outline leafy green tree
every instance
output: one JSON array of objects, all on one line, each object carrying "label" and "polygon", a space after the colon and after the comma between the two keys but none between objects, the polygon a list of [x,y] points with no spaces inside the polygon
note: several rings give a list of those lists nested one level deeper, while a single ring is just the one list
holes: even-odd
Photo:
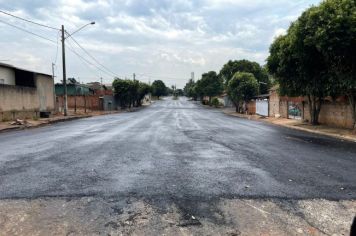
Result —
[{"label": "leafy green tree", "polygon": [[201,79],[199,80],[198,85],[199,86],[198,90],[201,94],[199,95],[204,96],[208,96],[209,98],[209,105],[211,102],[211,98],[214,96],[220,95],[223,91],[223,84],[222,80],[218,77],[215,71],[211,71],[207,73],[205,73],[203,74]]},{"label": "leafy green tree", "polygon": [[142,106],[141,102],[145,95],[149,93],[150,91],[150,86],[147,84],[140,82],[136,80],[132,81],[133,80],[125,80],[117,78],[113,81],[113,86],[115,94],[115,97],[119,100],[121,108],[125,108],[129,107],[130,108],[133,106]]},{"label": "leafy green tree", "polygon": [[119,100],[121,108],[125,108],[128,106],[131,99],[131,95],[130,92],[131,88],[130,81],[117,78],[113,81],[113,86],[115,94],[115,97]]},{"label": "leafy green tree", "polygon": [[178,96],[184,96],[184,91],[181,89],[176,89],[176,92]]},{"label": "leafy green tree", "polygon": [[151,91],[151,86],[146,83],[140,82],[139,81],[138,92],[138,97],[136,102],[138,106],[141,106],[142,105],[142,101],[146,95],[150,93]]},{"label": "leafy green tree", "polygon": [[201,79],[197,81],[194,87],[194,88],[197,98],[200,98],[198,99],[203,100],[204,95],[205,97],[204,89],[204,85],[202,79]]},{"label": "leafy green tree", "polygon": [[192,98],[195,100],[197,100],[197,95],[195,87],[196,85],[195,81],[192,79],[190,79],[186,84],[183,90],[184,90],[185,97],[186,96]]},{"label": "leafy green tree", "polygon": [[258,93],[259,86],[258,82],[252,73],[240,72],[236,72],[234,76],[229,80],[227,88],[227,92],[229,97],[234,104],[236,108],[236,112],[240,112],[242,111],[243,103],[247,102],[257,95]]},{"label": "leafy green tree", "polygon": [[356,129],[356,52],[356,0],[327,0],[322,2],[319,6],[312,9],[309,14],[310,22],[313,22],[315,32],[312,32],[307,38],[308,43],[313,44],[322,54],[326,61],[329,75],[333,76],[333,84],[331,94],[344,95],[348,96],[349,101],[353,116],[353,126],[355,131]]},{"label": "leafy green tree", "polygon": [[153,96],[157,96],[158,100],[161,96],[163,96],[167,94],[167,88],[163,81],[161,80],[155,80],[152,84],[152,94]]},{"label": "leafy green tree", "polygon": [[229,60],[223,67],[220,71],[219,73],[219,77],[222,78],[225,83],[225,86],[227,86],[229,81],[233,77],[236,72],[245,72],[252,73],[255,77],[259,83],[259,91],[263,94],[268,93],[268,89],[270,88],[271,84],[267,71],[265,68],[260,66],[257,62],[253,62],[246,60],[239,60],[233,61]]},{"label": "leafy green tree", "polygon": [[269,70],[276,78],[280,85],[280,91],[282,95],[295,96],[306,96],[308,99],[310,118],[310,123],[314,125],[318,124],[319,116],[324,97],[330,95],[335,83],[328,72],[328,67],[325,56],[322,54],[312,38],[319,29],[318,22],[314,19],[313,14],[317,7],[311,7],[300,16],[298,20],[291,25],[287,34],[276,39],[270,48],[270,55],[266,62]]}]

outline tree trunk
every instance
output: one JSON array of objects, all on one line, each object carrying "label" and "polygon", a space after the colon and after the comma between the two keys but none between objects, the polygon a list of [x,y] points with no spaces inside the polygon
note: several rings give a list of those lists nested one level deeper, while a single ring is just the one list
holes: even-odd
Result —
[{"label": "tree trunk", "polygon": [[322,99],[320,96],[317,100],[316,96],[308,95],[309,108],[310,118],[310,124],[314,125],[318,125],[319,123],[319,116],[321,108],[322,100]]},{"label": "tree trunk", "polygon": [[352,94],[348,94],[349,101],[351,109],[353,121],[353,129],[356,133],[356,103],[355,105],[356,99],[356,95]]},{"label": "tree trunk", "polygon": [[239,111],[239,103],[237,103],[233,102],[235,106],[235,110],[237,114]]}]

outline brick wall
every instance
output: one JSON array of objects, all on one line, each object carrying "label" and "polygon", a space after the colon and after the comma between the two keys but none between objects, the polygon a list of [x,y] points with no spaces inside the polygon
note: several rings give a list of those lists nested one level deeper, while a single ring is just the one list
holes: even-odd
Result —
[{"label": "brick wall", "polygon": [[[67,100],[68,106],[68,108],[73,109],[74,109],[76,103],[76,107],[79,109],[86,109],[84,108],[91,110],[103,110],[103,108],[100,100],[99,95],[90,95],[86,96],[80,95],[82,96],[68,96]],[[59,108],[63,107],[63,96],[57,96],[57,107]]]}]

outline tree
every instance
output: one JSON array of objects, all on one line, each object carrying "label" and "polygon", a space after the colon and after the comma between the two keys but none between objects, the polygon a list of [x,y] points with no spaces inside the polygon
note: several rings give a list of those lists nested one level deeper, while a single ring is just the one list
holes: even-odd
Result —
[{"label": "tree", "polygon": [[201,96],[208,96],[209,98],[209,105],[211,102],[211,98],[214,96],[220,95],[223,91],[223,84],[222,80],[218,77],[215,71],[211,71],[207,73],[205,73],[203,74],[201,79],[199,80],[198,85],[199,86],[198,91],[199,91]]},{"label": "tree", "polygon": [[270,88],[271,84],[267,71],[265,68],[260,66],[257,62],[253,62],[246,60],[239,60],[233,61],[229,60],[223,67],[220,71],[219,73],[219,77],[222,78],[225,83],[225,86],[227,86],[229,81],[233,77],[236,72],[245,72],[252,73],[255,77],[259,83],[259,91],[263,94],[268,93],[268,89]]},{"label": "tree", "polygon": [[145,95],[149,93],[150,91],[150,86],[147,84],[140,82],[136,80],[132,81],[133,80],[125,80],[117,78],[113,81],[113,86],[115,94],[115,97],[119,100],[121,108],[125,108],[127,107],[131,108],[133,106],[142,106],[141,102]]},{"label": "tree", "polygon": [[157,96],[158,100],[160,97],[160,96],[164,96],[166,94],[167,90],[166,86],[162,80],[155,80],[152,84],[152,94],[153,96]]},{"label": "tree", "polygon": [[314,8],[310,13],[310,17],[316,26],[315,27],[315,32],[308,37],[308,41],[313,44],[322,54],[326,58],[327,68],[329,69],[328,74],[332,76],[334,81],[332,89],[332,93],[339,95],[347,95],[353,115],[353,127],[355,131],[356,129],[356,53],[356,1],[352,0],[326,0],[321,3],[319,7]]},{"label": "tree", "polygon": [[259,85],[258,82],[252,73],[240,72],[236,72],[234,76],[229,81],[227,87],[227,92],[229,97],[234,104],[236,108],[236,112],[241,112],[242,106],[244,102],[248,102],[250,100],[258,94]]},{"label": "tree", "polygon": [[314,125],[318,124],[319,116],[324,97],[331,93],[333,85],[326,61],[326,59],[320,51],[312,37],[318,30],[318,26],[319,22],[314,19],[313,15],[317,7],[312,7],[301,15],[297,21],[292,24],[288,30],[287,34],[276,39],[270,48],[270,55],[266,62],[269,70],[276,78],[280,85],[280,91],[281,95],[296,96],[306,96],[308,99],[310,118],[310,123]]},{"label": "tree", "polygon": [[196,84],[193,79],[190,79],[186,84],[183,90],[184,90],[184,92],[185,96],[193,98],[195,100],[197,100],[197,95],[196,90],[195,88]]},{"label": "tree", "polygon": [[151,86],[146,83],[140,82],[139,81],[138,92],[138,97],[136,102],[138,106],[141,106],[142,105],[142,101],[146,95],[150,93],[151,91]]},{"label": "tree", "polygon": [[113,86],[115,94],[115,97],[119,100],[121,108],[125,108],[128,106],[130,99],[131,94],[130,93],[130,81],[117,78],[113,81]]}]

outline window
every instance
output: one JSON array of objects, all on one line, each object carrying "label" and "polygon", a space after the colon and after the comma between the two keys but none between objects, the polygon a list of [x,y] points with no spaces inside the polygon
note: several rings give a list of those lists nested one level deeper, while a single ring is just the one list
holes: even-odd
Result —
[{"label": "window", "polygon": [[4,79],[0,79],[0,84],[5,84],[5,80]]}]

